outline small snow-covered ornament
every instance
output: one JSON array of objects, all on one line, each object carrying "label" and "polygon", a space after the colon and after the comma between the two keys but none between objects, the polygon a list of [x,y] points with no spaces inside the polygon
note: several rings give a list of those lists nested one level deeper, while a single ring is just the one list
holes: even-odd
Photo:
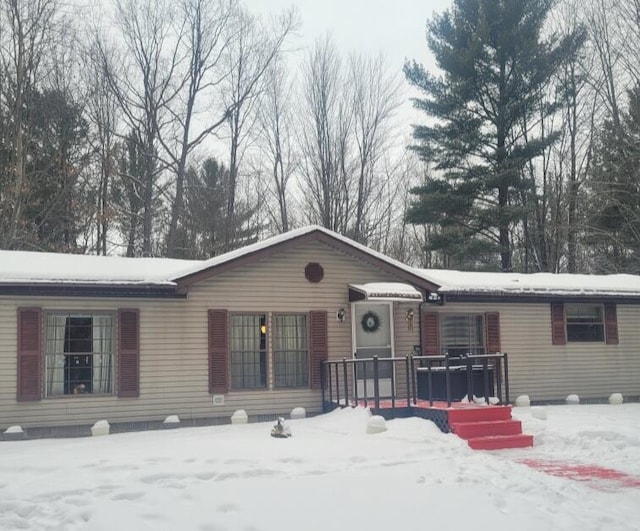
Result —
[{"label": "small snow-covered ornament", "polygon": [[292,419],[302,419],[306,418],[306,412],[305,408],[301,407],[297,407],[291,410],[290,417]]},{"label": "small snow-covered ornament", "polygon": [[609,400],[609,404],[614,405],[618,405],[623,403],[623,395],[620,393],[614,393],[610,395]]},{"label": "small snow-covered ornament", "polygon": [[166,429],[174,429],[179,427],[180,425],[180,420],[178,416],[176,415],[168,415],[163,422],[163,428]]},{"label": "small snow-covered ornament", "polygon": [[231,417],[231,423],[234,424],[246,424],[248,421],[248,415],[246,411],[247,410],[241,409],[240,410],[236,410]]},{"label": "small snow-covered ornament", "polygon": [[291,437],[291,433],[288,424],[287,426],[283,417],[278,417],[276,424],[272,428],[271,432],[271,436],[277,438],[286,438]]},{"label": "small snow-covered ornament", "polygon": [[577,405],[580,403],[580,399],[578,395],[576,394],[571,394],[566,397],[566,404],[571,405]]},{"label": "small snow-covered ornament", "polygon": [[517,397],[515,402],[515,406],[520,407],[529,407],[530,405],[530,399],[528,395],[521,395]]},{"label": "small snow-covered ornament", "polygon": [[367,434],[374,434],[383,432],[387,431],[386,421],[383,416],[377,415],[372,415],[368,421],[366,431]]},{"label": "small snow-covered ornament", "polygon": [[486,405],[486,401],[484,396],[480,397],[473,395],[473,403],[477,405]]},{"label": "small snow-covered ornament", "polygon": [[110,431],[110,425],[107,420],[98,420],[91,428],[92,436],[100,436],[109,435]]},{"label": "small snow-covered ornament", "polygon": [[14,441],[21,440],[25,438],[25,434],[21,426],[17,425],[13,425],[6,429],[3,433],[3,437],[5,441]]}]

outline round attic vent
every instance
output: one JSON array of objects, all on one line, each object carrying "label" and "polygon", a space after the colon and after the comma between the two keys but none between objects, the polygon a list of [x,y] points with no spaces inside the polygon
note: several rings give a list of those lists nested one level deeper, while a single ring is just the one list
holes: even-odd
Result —
[{"label": "round attic vent", "polygon": [[305,268],[305,277],[309,282],[316,283],[320,282],[324,276],[324,271],[322,266],[318,263],[311,262],[307,264]]}]

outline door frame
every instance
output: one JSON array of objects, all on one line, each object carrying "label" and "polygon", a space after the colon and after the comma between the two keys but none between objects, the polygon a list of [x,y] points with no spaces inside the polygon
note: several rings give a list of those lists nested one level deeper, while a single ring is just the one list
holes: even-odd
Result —
[{"label": "door frame", "polygon": [[[356,317],[356,306],[375,305],[384,305],[389,307],[389,322],[391,358],[395,358],[395,338],[394,315],[394,301],[372,301],[364,300],[351,303],[352,329],[352,355],[353,359],[356,359],[357,349],[357,326],[359,325],[359,321]],[[392,362],[393,380],[394,384],[397,385],[395,370],[395,363]],[[362,380],[354,376],[355,384],[358,387],[358,381]],[[395,388],[390,388],[391,395],[395,395]],[[371,386],[371,391],[373,391],[373,383]],[[367,385],[367,391],[369,391],[369,385]],[[389,384],[391,387],[391,380]]]}]

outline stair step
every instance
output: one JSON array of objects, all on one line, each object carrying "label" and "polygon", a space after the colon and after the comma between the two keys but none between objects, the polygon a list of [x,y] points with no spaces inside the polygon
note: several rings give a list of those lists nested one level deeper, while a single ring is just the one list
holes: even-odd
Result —
[{"label": "stair step", "polygon": [[497,421],[502,420],[511,420],[511,406],[476,406],[478,407],[458,408],[451,408],[447,410],[449,424],[468,422]]},{"label": "stair step", "polygon": [[520,434],[518,435],[503,435],[479,437],[468,439],[468,443],[471,448],[478,450],[492,450],[529,447],[533,446],[533,435]]},{"label": "stair step", "polygon": [[463,439],[467,439],[490,436],[509,435],[517,435],[522,434],[522,423],[518,420],[509,419],[511,420],[485,421],[475,422],[453,423],[451,427],[454,433]]}]

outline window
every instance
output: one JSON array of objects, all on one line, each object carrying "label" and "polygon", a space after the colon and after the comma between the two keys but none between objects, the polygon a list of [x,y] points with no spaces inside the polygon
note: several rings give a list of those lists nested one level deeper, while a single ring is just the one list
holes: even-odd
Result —
[{"label": "window", "polygon": [[603,309],[602,305],[565,304],[566,318],[567,341],[580,342],[604,342],[604,330]]},{"label": "window", "polygon": [[309,386],[307,321],[305,315],[275,315],[274,320],[274,342],[273,346],[274,366],[275,388],[305,387]]},{"label": "window", "polygon": [[46,395],[50,396],[91,393],[96,394],[111,393],[113,388],[113,363],[114,351],[113,328],[113,316],[108,314],[72,314],[52,313],[47,315],[45,335],[46,349],[45,361],[46,365]]},{"label": "window", "polygon": [[267,331],[265,314],[257,314],[255,315],[231,315],[231,385],[233,389],[250,389],[266,387],[266,337]]},{"label": "window", "polygon": [[441,321],[441,346],[442,352],[447,353],[453,356],[458,356],[470,353],[476,355],[485,353],[484,342],[484,319],[482,314],[442,314]]}]

